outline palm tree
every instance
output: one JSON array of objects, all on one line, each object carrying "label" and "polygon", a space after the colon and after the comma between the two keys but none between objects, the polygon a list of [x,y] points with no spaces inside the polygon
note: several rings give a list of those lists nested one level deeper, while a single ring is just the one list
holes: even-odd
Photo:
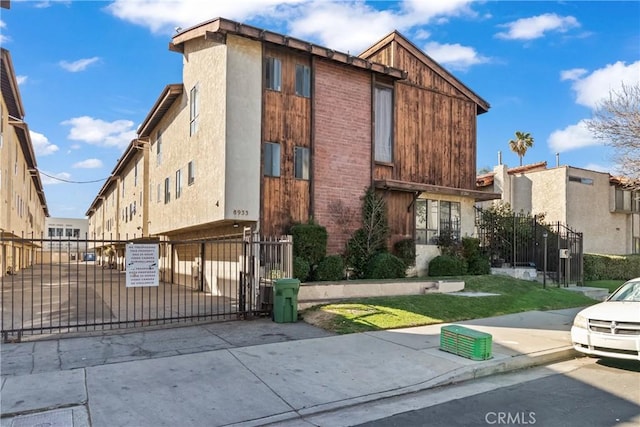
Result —
[{"label": "palm tree", "polygon": [[515,139],[509,140],[509,146],[511,150],[519,156],[520,162],[520,166],[522,166],[522,159],[528,149],[533,146],[534,139],[529,133],[517,131],[515,133]]}]

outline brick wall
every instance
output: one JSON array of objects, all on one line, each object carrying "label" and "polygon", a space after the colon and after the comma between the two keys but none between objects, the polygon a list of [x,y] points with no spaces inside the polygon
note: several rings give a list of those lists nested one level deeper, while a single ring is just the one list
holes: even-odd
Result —
[{"label": "brick wall", "polygon": [[371,75],[365,71],[352,69],[340,65],[318,60],[315,67],[314,110],[315,127],[313,173],[313,209],[315,222],[327,228],[329,235],[327,253],[331,254],[342,253],[346,242],[353,232],[360,227],[361,209],[361,198],[371,181]]}]

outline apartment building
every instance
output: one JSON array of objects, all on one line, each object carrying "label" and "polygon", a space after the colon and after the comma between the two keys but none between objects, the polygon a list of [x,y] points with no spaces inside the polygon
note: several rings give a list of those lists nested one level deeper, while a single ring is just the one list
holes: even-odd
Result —
[{"label": "apartment building", "polygon": [[601,172],[564,165],[548,168],[546,161],[509,169],[506,165],[497,165],[491,173],[478,176],[477,181],[480,190],[500,193],[502,202],[509,203],[513,211],[534,214],[545,214],[545,222],[560,222],[583,234],[583,251],[587,253],[618,254],[640,253],[640,193],[636,189],[631,180]]},{"label": "apartment building", "polygon": [[25,114],[9,50],[0,48],[0,81],[2,93],[2,100],[0,104],[0,275],[16,272],[35,263],[36,243],[28,243],[10,239],[21,238],[42,238],[45,228],[45,218],[49,216],[47,205],[27,124],[24,120]]},{"label": "apartment building", "polygon": [[[291,224],[312,220],[328,228],[330,253],[341,253],[348,238],[360,225],[361,198],[371,185],[386,199],[393,241],[408,237],[417,238],[419,265],[438,253],[434,238],[446,227],[463,236],[474,234],[474,202],[500,197],[475,188],[476,116],[488,111],[490,105],[396,31],[392,33],[357,57],[276,33],[220,18],[184,30],[174,36],[169,48],[183,57],[183,82],[166,86],[140,127],[136,144],[149,148],[142,167],[149,174],[139,204],[143,206],[143,226],[149,235],[177,239],[225,235],[245,226],[256,227],[263,235],[282,235]],[[124,183],[107,183],[88,212],[92,230],[104,229],[104,220],[98,219],[103,201],[97,200]],[[134,167],[125,155],[122,162]]]}]

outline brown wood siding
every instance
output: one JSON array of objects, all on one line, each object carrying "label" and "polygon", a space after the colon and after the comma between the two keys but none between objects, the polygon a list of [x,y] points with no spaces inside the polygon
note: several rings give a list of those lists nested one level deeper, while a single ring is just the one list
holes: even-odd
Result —
[{"label": "brown wood siding", "polygon": [[263,177],[261,204],[262,233],[266,235],[277,235],[285,233],[292,223],[306,222],[309,218],[309,180],[294,179],[294,148],[298,146],[310,148],[311,110],[311,99],[295,95],[295,69],[297,64],[310,66],[310,58],[274,47],[265,47],[264,56],[281,59],[281,92],[264,89],[262,142],[279,143],[281,147],[280,170],[280,177]]},{"label": "brown wood siding", "polygon": [[[466,97],[412,54],[401,47],[397,45],[394,66],[408,71],[407,79],[396,83],[394,92],[395,106],[394,160],[392,171],[385,165],[375,165],[374,180],[389,179],[473,190],[475,186],[476,154],[476,104],[470,99]],[[389,59],[390,45],[373,56],[375,60]]]},{"label": "brown wood siding", "polygon": [[414,224],[414,205],[413,203],[414,193],[393,191],[378,191],[385,201],[387,207],[389,231],[389,249],[392,250],[393,245],[396,241],[408,238],[413,238]]}]

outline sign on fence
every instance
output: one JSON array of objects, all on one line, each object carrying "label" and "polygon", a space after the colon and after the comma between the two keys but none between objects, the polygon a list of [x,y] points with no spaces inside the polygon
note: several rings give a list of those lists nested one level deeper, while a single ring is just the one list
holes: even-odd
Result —
[{"label": "sign on fence", "polygon": [[157,244],[127,244],[125,253],[126,271],[126,287],[134,287],[159,286],[159,268],[158,266],[159,252]]}]

